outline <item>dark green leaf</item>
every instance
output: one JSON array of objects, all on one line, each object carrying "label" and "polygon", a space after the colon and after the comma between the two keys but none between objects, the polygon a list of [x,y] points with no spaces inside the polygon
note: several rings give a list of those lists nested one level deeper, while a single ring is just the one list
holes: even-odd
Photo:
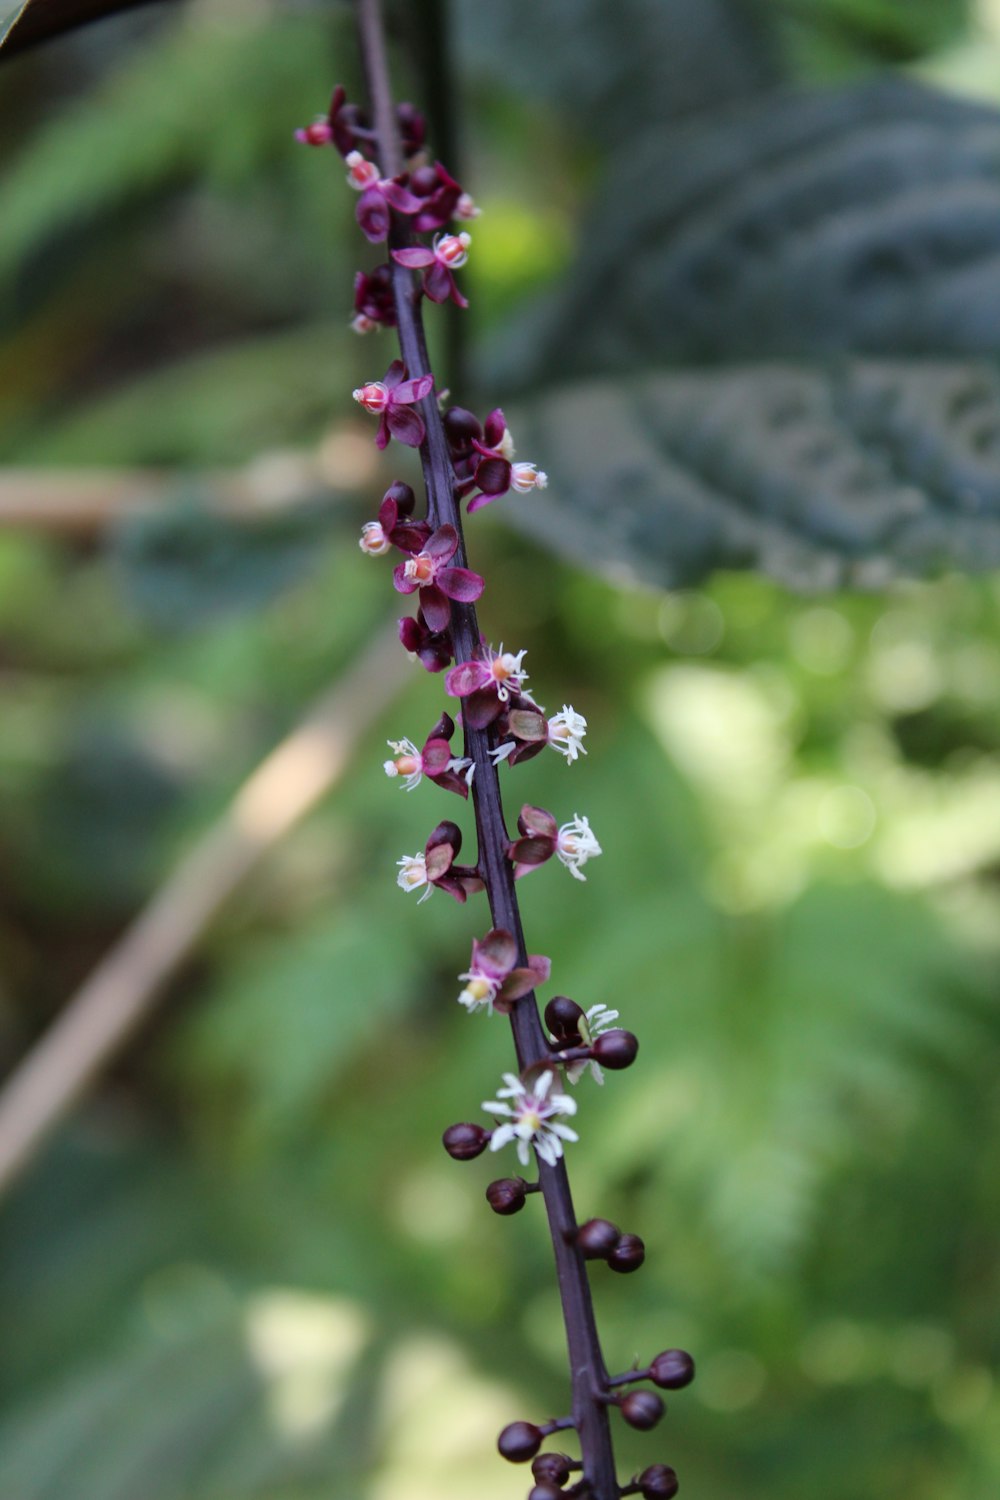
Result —
[{"label": "dark green leaf", "polygon": [[330,524],[326,509],[319,503],[282,516],[237,523],[229,518],[209,513],[192,500],[183,498],[173,509],[137,518],[122,527],[116,540],[116,555],[123,586],[133,606],[156,628],[184,630],[216,617],[256,608],[301,579],[320,558],[324,532]]},{"label": "dark green leaf", "polygon": [[529,0],[486,6],[478,0],[465,0],[456,7],[457,31],[465,71],[478,72],[492,91],[505,87],[523,98],[547,98],[600,145],[632,139],[643,124],[746,97],[774,79],[764,28],[755,24],[755,6],[727,0],[675,0],[668,6],[657,0],[624,0],[611,8],[602,0],[550,0],[542,6]]},{"label": "dark green leaf", "polygon": [[635,369],[637,363],[690,362],[840,352],[886,355],[993,353],[1000,345],[1000,114],[896,79],[862,87],[812,95],[790,95],[736,112],[709,127],[652,132],[610,164],[606,185],[581,236],[582,257],[550,310],[526,324],[508,365],[515,380],[532,383],[570,369],[579,374]]},{"label": "dark green leaf", "polygon": [[992,367],[969,364],[858,361],[832,367],[806,363],[739,366],[723,372],[676,373],[565,387],[513,418],[522,451],[543,457],[556,479],[545,496],[512,496],[503,502],[518,524],[567,555],[617,580],[667,588],[692,583],[716,568],[757,568],[794,587],[880,586],[893,577],[933,572],[951,566],[973,569],[1000,565],[1000,381]]},{"label": "dark green leaf", "polygon": [[25,0],[0,22],[0,47],[4,56],[13,54],[35,44],[52,38],[78,26],[148,2],[148,0]]}]

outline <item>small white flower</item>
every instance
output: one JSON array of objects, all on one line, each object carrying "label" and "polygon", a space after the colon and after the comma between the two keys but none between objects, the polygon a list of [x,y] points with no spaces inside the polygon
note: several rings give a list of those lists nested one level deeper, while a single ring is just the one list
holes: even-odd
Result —
[{"label": "small white flower", "polygon": [[526,492],[532,489],[543,489],[547,487],[548,478],[546,473],[537,469],[535,463],[521,463],[513,464],[511,474],[511,486],[515,491]]},{"label": "small white flower", "polygon": [[569,870],[573,877],[582,881],[586,879],[579,868],[590,859],[602,853],[602,849],[592,831],[587,818],[574,814],[574,818],[559,828],[557,837],[556,846],[557,857]]},{"label": "small white flower", "polygon": [[[619,1012],[599,1003],[589,1008],[578,1024],[583,1046],[590,1046],[596,1038],[612,1027],[619,1018]],[[596,1083],[602,1085],[604,1081],[603,1071],[598,1063],[592,1059],[582,1059],[567,1065],[566,1070],[568,1081],[575,1085],[589,1067]]]},{"label": "small white flower", "polygon": [[502,1076],[507,1087],[498,1091],[498,1099],[482,1103],[482,1108],[495,1115],[507,1117],[507,1121],[493,1129],[489,1150],[496,1151],[516,1139],[518,1159],[526,1167],[529,1162],[529,1151],[532,1144],[540,1159],[552,1167],[563,1154],[563,1141],[578,1141],[578,1134],[552,1117],[562,1115],[573,1115],[576,1111],[576,1103],[569,1095],[550,1093],[555,1074],[547,1069],[530,1088],[515,1074],[506,1073]]},{"label": "small white flower", "polygon": [[476,764],[473,759],[464,757],[450,759],[447,769],[464,777],[467,786],[471,788],[475,772]]},{"label": "small white flower", "polygon": [[458,997],[458,1002],[466,1008],[470,1014],[482,1009],[486,1010],[488,1014],[493,1015],[493,1003],[501,987],[502,981],[473,970],[457,977],[466,985]]},{"label": "small white flower", "polygon": [[353,331],[361,336],[379,330],[380,324],[368,316],[362,313],[357,313],[350,321],[350,326]]},{"label": "small white flower", "polygon": [[433,253],[440,263],[450,269],[458,268],[465,264],[468,258],[468,248],[471,243],[471,235],[464,231],[456,235],[436,235],[432,244]]},{"label": "small white flower", "polygon": [[391,545],[381,525],[377,520],[364,523],[359,541],[359,548],[369,556],[382,556],[390,550]]},{"label": "small white flower", "polygon": [[463,192],[458,199],[454,209],[454,217],[463,221],[470,221],[480,216],[483,211],[476,204],[469,193]]},{"label": "small white flower", "polygon": [[497,654],[491,656],[489,669],[491,677],[497,685],[497,695],[500,701],[507,702],[510,692],[509,679],[515,679],[514,686],[516,691],[520,692],[523,683],[527,681],[528,674],[523,671],[522,664],[526,649],[516,653],[504,653],[502,642]]},{"label": "small white flower", "polygon": [[499,766],[516,748],[516,741],[510,740],[488,751],[489,756],[495,766]]},{"label": "small white flower", "polygon": [[391,778],[400,776],[404,777],[404,790],[411,791],[420,784],[423,775],[421,751],[408,738],[397,741],[386,741],[396,758],[384,761],[383,767],[386,775]]},{"label": "small white flower", "polygon": [[584,716],[578,713],[569,705],[564,704],[560,712],[552,716],[548,721],[548,741],[551,746],[566,758],[568,763],[574,762],[580,754],[586,754],[582,741],[587,731],[587,722]]},{"label": "small white flower", "polygon": [[378,170],[374,163],[368,162],[358,150],[349,153],[345,159],[345,164],[348,168],[347,181],[351,187],[360,192],[365,190],[379,180]]},{"label": "small white flower", "polygon": [[399,873],[397,877],[397,885],[407,893],[426,886],[426,891],[417,904],[422,904],[432,893],[433,887],[428,881],[424,853],[419,853],[413,856],[405,856],[398,860]]}]

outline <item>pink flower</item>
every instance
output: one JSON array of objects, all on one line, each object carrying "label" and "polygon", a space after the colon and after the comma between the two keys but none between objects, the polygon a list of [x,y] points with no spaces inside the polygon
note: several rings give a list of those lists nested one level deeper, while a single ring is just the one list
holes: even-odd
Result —
[{"label": "pink flower", "polygon": [[419,413],[410,409],[414,404],[427,396],[433,388],[433,376],[429,373],[412,380],[406,379],[406,370],[402,360],[394,360],[382,381],[371,382],[353,391],[353,398],[367,410],[381,417],[375,441],[380,450],[387,446],[391,436],[409,447],[419,447],[425,436],[425,425]]},{"label": "pink flower", "polygon": [[527,676],[521,665],[525,652],[504,653],[502,645],[498,653],[488,648],[481,657],[457,665],[449,671],[445,683],[447,694],[463,699],[463,721],[474,729],[484,728],[499,716],[512,694],[519,695]]},{"label": "pink flower", "polygon": [[418,609],[416,618],[405,617],[399,620],[399,637],[404,649],[416,655],[426,670],[430,672],[440,672],[446,669],[454,659],[454,646],[450,629],[439,631],[432,630],[425,619],[422,609]]},{"label": "pink flower", "polygon": [[466,308],[469,304],[458,290],[453,274],[454,269],[466,264],[471,237],[466,231],[456,235],[436,235],[432,247],[412,247],[391,251],[392,257],[398,263],[411,269],[424,269],[423,289],[428,298],[436,303],[442,303],[450,297],[459,307]]},{"label": "pink flower", "polygon": [[[390,265],[383,263],[367,274],[361,271],[356,273],[354,285],[354,304],[356,316],[352,325],[359,331],[370,331],[371,326],[396,326],[397,320],[391,282],[392,273]],[[365,322],[363,329],[357,327],[362,318]]]},{"label": "pink flower", "polygon": [[591,858],[601,854],[602,850],[590,827],[588,818],[575,814],[573,819],[560,827],[551,813],[544,809],[526,804],[521,810],[517,822],[521,837],[510,844],[507,853],[515,867],[515,878],[520,878],[555,855],[576,880],[586,881],[580,867]]},{"label": "pink flower", "polygon": [[551,961],[543,955],[529,955],[526,965],[517,967],[517,944],[512,934],[504,929],[492,929],[483,940],[473,940],[470,970],[458,977],[466,985],[457,1000],[471,1012],[485,1008],[491,1015],[494,1008],[502,1012],[509,1011],[514,1001],[531,992],[537,985],[548,980],[551,969]]},{"label": "pink flower", "polygon": [[377,521],[366,522],[362,528],[361,549],[369,555],[383,555],[393,546],[406,553],[419,553],[431,535],[431,529],[427,521],[414,521],[412,514],[415,504],[415,496],[411,486],[397,481],[392,484],[385,493],[379,508]]},{"label": "pink flower", "polygon": [[461,848],[462,838],[460,829],[452,822],[445,820],[437,825],[428,839],[424,853],[401,858],[397,863],[400,871],[396,883],[407,892],[427,886],[419,901],[425,901],[435,887],[445,890],[461,903],[465,902],[468,895],[484,890],[483,883],[475,867],[457,865],[455,861]]},{"label": "pink flower", "polygon": [[393,582],[397,591],[406,594],[421,590],[421,606],[427,623],[432,630],[443,630],[450,624],[451,614],[449,600],[471,603],[480,597],[484,588],[484,578],[467,568],[447,566],[459,545],[459,537],[455,528],[447,524],[438,528],[427,540],[422,550],[394,569]]},{"label": "pink flower", "polygon": [[443,714],[420,751],[409,739],[387,742],[395,753],[393,758],[384,762],[384,769],[389,778],[404,777],[404,790],[413,790],[425,775],[440,786],[467,798],[474,771],[474,762],[464,757],[457,758],[452,755],[450,741],[455,731],[454,721],[447,714]]}]

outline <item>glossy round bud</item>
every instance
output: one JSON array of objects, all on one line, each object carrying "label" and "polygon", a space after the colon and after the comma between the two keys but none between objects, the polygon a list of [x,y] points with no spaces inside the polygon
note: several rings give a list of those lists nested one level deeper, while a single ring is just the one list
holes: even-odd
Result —
[{"label": "glossy round bud", "polygon": [[645,1257],[645,1244],[639,1236],[631,1234],[622,1234],[608,1255],[607,1262],[612,1270],[624,1274],[637,1270],[643,1264]]},{"label": "glossy round bud", "polygon": [[565,1485],[574,1467],[573,1462],[568,1455],[554,1452],[540,1453],[532,1462],[532,1472],[537,1481],[547,1483],[558,1488]]},{"label": "glossy round bud", "polygon": [[617,1028],[606,1031],[596,1038],[591,1047],[592,1056],[602,1067],[612,1070],[620,1070],[629,1067],[635,1059],[638,1051],[638,1040],[632,1032]]},{"label": "glossy round bud", "polygon": [[442,420],[449,443],[454,447],[464,448],[474,439],[481,440],[483,435],[482,425],[473,412],[457,406],[452,406],[444,413]]},{"label": "glossy round bud", "polygon": [[575,1001],[565,996],[555,996],[546,1005],[544,1013],[545,1023],[552,1035],[560,1039],[577,1038],[580,1034],[580,1023],[584,1016],[584,1011]]},{"label": "glossy round bud", "polygon": [[646,1468],[638,1475],[637,1480],[643,1500],[670,1500],[678,1494],[679,1484],[677,1474],[672,1467],[660,1463]]},{"label": "glossy round bud", "polygon": [[457,1160],[470,1160],[479,1156],[486,1149],[492,1133],[475,1123],[456,1123],[446,1129],[442,1137],[443,1145],[450,1156]]},{"label": "glossy round bud", "polygon": [[505,1427],[498,1437],[497,1446],[501,1455],[510,1462],[527,1462],[537,1454],[544,1436],[536,1425],[523,1421],[517,1421]]},{"label": "glossy round bud", "polygon": [[586,1259],[606,1259],[620,1242],[623,1237],[617,1226],[605,1219],[595,1218],[585,1222],[577,1231],[576,1242]]},{"label": "glossy round bud", "polygon": [[629,1393],[620,1403],[620,1409],[625,1420],[633,1427],[643,1430],[651,1429],[659,1422],[665,1412],[665,1406],[661,1398],[654,1392],[641,1389]]},{"label": "glossy round bud", "polygon": [[534,1486],[528,1494],[527,1500],[563,1500],[563,1490],[558,1486],[545,1481]]},{"label": "glossy round bud", "polygon": [[518,1212],[524,1207],[526,1199],[524,1180],[519,1178],[509,1178],[492,1181],[484,1192],[492,1210],[499,1215],[511,1215]]},{"label": "glossy round bud", "polygon": [[662,1352],[655,1357],[650,1367],[650,1377],[659,1388],[680,1389],[690,1384],[695,1377],[695,1364],[691,1354],[679,1349],[671,1349]]}]

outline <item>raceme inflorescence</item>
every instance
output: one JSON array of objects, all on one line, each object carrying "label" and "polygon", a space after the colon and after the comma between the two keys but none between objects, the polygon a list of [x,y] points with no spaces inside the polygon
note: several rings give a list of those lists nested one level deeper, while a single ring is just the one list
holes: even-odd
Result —
[{"label": "raceme inflorescence", "polygon": [[[392,481],[358,542],[367,558],[393,558],[391,585],[417,607],[400,621],[400,642],[428,671],[442,677],[447,708],[424,738],[391,740],[384,774],[408,792],[430,785],[469,801],[474,809],[478,846],[474,861],[461,863],[462,832],[450,818],[437,822],[422,849],[398,859],[397,885],[424,901],[437,889],[462,902],[486,895],[492,919],[456,980],[456,1000],[481,1025],[498,1013],[510,1019],[518,1065],[481,1107],[488,1121],[455,1123],[443,1132],[444,1148],[458,1161],[514,1149],[521,1170],[537,1169],[536,1181],[515,1174],[489,1183],[486,1201],[502,1217],[518,1213],[534,1193],[544,1201],[553,1244],[572,1374],[572,1410],[568,1416],[537,1423],[515,1420],[498,1435],[499,1452],[511,1462],[532,1464],[531,1500],[617,1500],[617,1496],[673,1497],[679,1485],[673,1468],[654,1463],[621,1485],[616,1474],[608,1413],[613,1406],[633,1428],[652,1428],[665,1412],[658,1389],[681,1389],[694,1378],[693,1360],[681,1350],[663,1351],[645,1368],[610,1377],[599,1346],[586,1263],[603,1260],[614,1272],[629,1273],[643,1264],[642,1240],[602,1218],[576,1221],[563,1154],[586,1131],[582,1092],[635,1060],[639,1043],[603,1002],[584,1007],[566,996],[554,996],[540,1017],[534,989],[550,980],[550,959],[526,952],[514,883],[554,857],[578,881],[602,849],[586,815],[563,816],[526,802],[517,816],[517,836],[508,835],[498,777],[550,748],[572,765],[585,753],[586,719],[569,704],[550,714],[533,697],[523,651],[492,645],[480,633],[475,607],[487,582],[466,564],[461,507],[470,515],[510,491],[544,490],[548,477],[535,463],[518,461],[502,410],[483,417],[443,400],[429,365],[422,323],[422,302],[468,304],[457,277],[472,252],[478,206],[446,168],[426,154],[424,118],[410,105],[392,105],[376,0],[361,0],[361,36],[373,112],[351,104],[338,86],[326,114],[295,134],[306,145],[334,148],[343,157],[361,231],[370,243],[388,248],[384,261],[355,277],[352,327],[359,333],[396,328],[401,355],[352,395],[377,421],[375,443],[384,450],[394,441],[419,451],[428,501],[421,517],[412,487]],[[575,1429],[580,1457],[542,1449],[546,1437]],[[458,725],[463,733],[461,752],[453,743]]]}]

